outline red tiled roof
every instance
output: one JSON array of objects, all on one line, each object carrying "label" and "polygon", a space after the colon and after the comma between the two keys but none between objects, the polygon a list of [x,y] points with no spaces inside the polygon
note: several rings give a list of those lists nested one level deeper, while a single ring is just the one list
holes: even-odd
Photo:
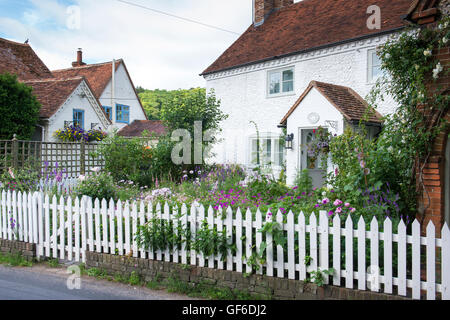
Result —
[{"label": "red tiled roof", "polygon": [[81,83],[85,79],[82,77],[75,77],[77,78],[59,79],[54,79],[32,80],[25,81],[23,82],[33,88],[33,93],[41,104],[40,117],[45,118],[49,118],[56,113],[61,106]]},{"label": "red tiled roof", "polygon": [[[406,26],[402,18],[407,14],[411,4],[411,0],[305,0],[293,4],[271,14],[261,26],[255,27],[251,25],[238,40],[234,43],[211,65],[204,71],[202,75],[288,55],[311,50],[380,33],[390,32]],[[366,22],[371,15],[366,13],[369,6],[376,5],[381,8],[381,30],[369,30]]]},{"label": "red tiled roof", "polygon": [[311,81],[308,87],[291,108],[281,121],[281,124],[286,124],[287,120],[300,104],[313,87],[315,88],[349,121],[359,121],[365,116],[368,111],[370,112],[367,122],[381,123],[382,115],[375,111],[368,110],[369,107],[366,101],[357,93],[349,87],[342,86],[326,83],[315,81]]},{"label": "red tiled roof", "polygon": [[162,121],[156,120],[136,120],[129,125],[121,129],[118,133],[118,135],[126,137],[138,137],[142,136],[142,133],[146,130],[151,134],[155,134],[158,136],[166,133],[167,130]]},{"label": "red tiled roof", "polygon": [[[112,62],[113,61],[99,64],[92,64],[79,67],[57,70],[52,71],[53,75],[57,78],[67,78],[81,76],[85,77],[88,81],[93,90],[94,95],[99,99],[104,90],[108,84],[112,77]],[[123,61],[118,59],[115,66],[116,70]]]},{"label": "red tiled roof", "polygon": [[49,69],[47,67],[28,44],[23,44],[0,38],[0,73],[4,73],[6,72],[17,75],[19,80],[26,80],[42,78],[52,78],[53,76]]}]

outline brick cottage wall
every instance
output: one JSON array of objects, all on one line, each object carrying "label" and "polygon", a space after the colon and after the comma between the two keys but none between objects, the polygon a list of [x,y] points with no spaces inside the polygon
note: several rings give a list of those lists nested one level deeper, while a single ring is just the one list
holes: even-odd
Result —
[{"label": "brick cottage wall", "polygon": [[97,268],[112,276],[118,274],[125,276],[130,276],[132,272],[136,272],[143,279],[148,282],[158,278],[162,280],[173,278],[186,283],[207,285],[218,288],[226,288],[243,291],[256,296],[267,299],[290,300],[409,300],[403,297],[365,291],[361,291],[331,286],[318,287],[317,285],[296,280],[284,279],[259,275],[244,276],[244,274],[236,272],[189,266],[167,262],[92,252],[86,252],[86,268]]},{"label": "brick cottage wall", "polygon": [[[423,229],[424,231],[430,220],[435,224],[437,236],[440,236],[441,230],[445,221],[445,184],[450,182],[445,180],[445,157],[447,140],[450,132],[448,124],[446,129],[441,132],[434,142],[431,155],[424,167],[423,174],[424,189],[419,198],[419,207],[425,210],[421,219],[423,218]],[[438,80],[431,85],[431,88],[440,88],[440,91],[447,94],[450,87],[450,76],[448,72],[450,64],[450,47],[446,47],[434,51],[434,55],[440,62],[444,69]],[[448,107],[444,117],[450,124],[450,111]]]},{"label": "brick cottage wall", "polygon": [[18,241],[4,240],[0,239],[0,252],[2,253],[17,254],[21,254],[24,259],[28,261],[34,261],[36,258],[36,245],[31,243],[20,242]]}]

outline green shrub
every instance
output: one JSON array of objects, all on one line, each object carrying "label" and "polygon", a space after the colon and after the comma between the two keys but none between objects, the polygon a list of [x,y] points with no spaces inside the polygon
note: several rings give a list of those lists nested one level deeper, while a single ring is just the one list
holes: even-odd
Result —
[{"label": "green shrub", "polygon": [[17,139],[30,139],[35,131],[39,118],[40,104],[32,92],[32,88],[18,81],[17,76],[6,73],[0,75],[0,139],[12,139],[14,134],[17,134]]},{"label": "green shrub", "polygon": [[117,186],[115,185],[113,177],[108,173],[94,173],[89,175],[80,177],[79,182],[75,190],[75,194],[80,197],[81,196],[88,196],[94,199],[105,199],[107,200],[112,199],[117,200],[118,198]]}]

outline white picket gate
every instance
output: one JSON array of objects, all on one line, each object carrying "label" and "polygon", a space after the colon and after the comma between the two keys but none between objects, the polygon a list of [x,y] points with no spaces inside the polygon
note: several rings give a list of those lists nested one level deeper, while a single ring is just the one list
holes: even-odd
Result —
[{"label": "white picket gate", "polygon": [[[87,198],[65,199],[50,198],[42,193],[21,193],[2,191],[1,198],[0,238],[23,241],[37,244],[38,256],[42,256],[79,261],[85,261],[87,251],[124,255],[240,272],[252,272],[252,267],[248,261],[254,246],[258,253],[264,240],[267,245],[265,263],[255,273],[282,278],[304,280],[314,272],[334,269],[331,276],[323,273],[324,283],[354,289],[375,291],[421,299],[426,291],[427,300],[441,299],[450,300],[450,231],[446,223],[442,231],[442,238],[435,238],[435,227],[431,221],[427,227],[425,237],[420,235],[421,227],[417,219],[412,226],[412,235],[407,234],[406,226],[402,221],[398,226],[398,232],[394,235],[392,222],[388,219],[384,221],[382,233],[378,229],[378,222],[374,217],[368,231],[362,217],[355,228],[349,216],[343,228],[337,215],[330,221],[326,212],[320,212],[318,219],[312,214],[307,225],[305,216],[302,212],[296,217],[291,211],[284,220],[281,213],[263,215],[259,210],[254,215],[249,209],[243,214],[239,208],[235,213],[230,208],[223,213],[214,211],[210,206],[206,212],[203,206],[171,208],[157,204],[155,212],[151,203],[125,203]],[[225,262],[218,256],[204,257],[201,252],[186,249],[186,243],[172,251],[164,250],[149,251],[138,247],[134,236],[138,228],[154,217],[174,222],[174,227],[181,225],[189,228],[193,236],[205,220],[212,229],[215,225],[218,231],[226,230],[227,235],[237,248],[233,255],[230,250]],[[287,249],[273,243],[272,235],[258,232],[265,223],[277,221],[287,237]],[[311,264],[304,265],[306,256]],[[366,249],[370,249],[370,255],[366,258]]]}]

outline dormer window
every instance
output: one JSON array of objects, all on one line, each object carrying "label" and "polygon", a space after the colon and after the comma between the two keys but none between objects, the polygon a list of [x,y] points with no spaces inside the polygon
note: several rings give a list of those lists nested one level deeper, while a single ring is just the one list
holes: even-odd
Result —
[{"label": "dormer window", "polygon": [[281,69],[273,71],[268,71],[268,96],[274,96],[292,93],[294,92],[294,68],[290,67],[292,68]]}]

